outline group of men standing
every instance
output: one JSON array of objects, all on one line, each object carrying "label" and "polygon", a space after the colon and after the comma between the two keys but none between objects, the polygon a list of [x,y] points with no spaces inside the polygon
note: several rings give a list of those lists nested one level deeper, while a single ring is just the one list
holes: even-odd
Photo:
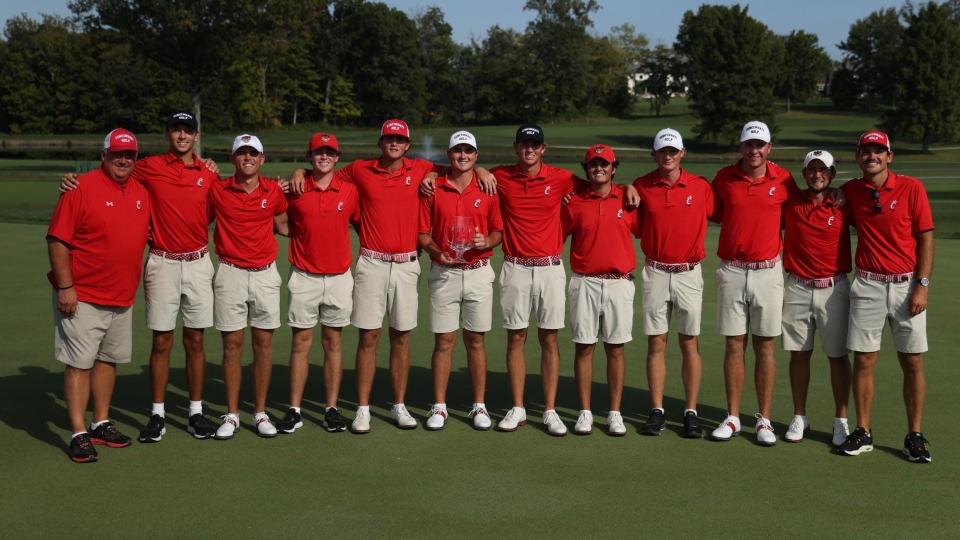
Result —
[{"label": "group of men standing", "polygon": [[[627,433],[620,410],[625,373],[624,344],[632,340],[636,237],[646,258],[641,275],[643,328],[648,337],[647,372],[653,408],[640,432],[658,436],[667,423],[663,402],[668,330],[675,317],[685,395],[681,436],[702,437],[697,403],[703,368],[699,348],[707,220],[720,222],[717,321],[725,342],[724,369],[728,414],[710,436],[725,441],[738,433],[748,333],[756,355],[757,443],[770,446],[777,441],[770,417],[775,370],[774,338],[782,333],[790,364],[795,413],[784,439],[798,442],[809,428],[805,405],[814,332],[818,329],[830,364],[836,408],[833,444],[851,456],[873,449],[870,422],[874,371],[884,322],[890,320],[903,372],[909,431],[903,451],[911,461],[931,461],[920,427],[924,395],[925,309],[933,256],[932,219],[922,183],[888,170],[893,154],[886,134],[872,130],[860,137],[856,157],[864,176],[837,189],[829,188],[836,171],[831,153],[816,149],[803,160],[807,190],[801,191],[788,171],[769,161],[771,134],[758,120],[743,126],[739,162],[720,170],[712,183],[682,168],[685,150],[681,134],[670,128],[657,132],[651,152],[657,168],[626,186],[613,183],[618,162],[613,148],[599,143],[588,148],[582,161],[586,180],[543,161],[547,146],[540,126],[521,125],[514,138],[515,165],[478,168],[479,145],[473,133],[459,130],[450,137],[447,166],[407,157],[411,131],[403,120],[390,119],[381,126],[378,158],[357,161],[337,170],[341,150],[335,134],[317,133],[308,142],[310,168],[281,183],[259,174],[266,157],[261,141],[254,135],[238,135],[231,150],[235,176],[220,180],[216,166],[193,153],[200,133],[190,113],[175,113],[167,123],[168,153],[137,160],[136,137],[119,128],[106,136],[101,168],[76,178],[67,176],[48,233],[54,291],[57,359],[66,364],[65,393],[72,426],[70,457],[79,463],[97,460],[96,443],[120,448],[131,443],[107,418],[116,364],[131,361],[131,308],[149,231],[150,254],[143,268],[148,327],[154,331],[150,367],[153,406],[139,441],[159,442],[165,433],[165,395],[177,313],[182,314],[190,399],[189,432],[198,438],[230,439],[239,427],[240,361],[246,326],[252,327],[254,428],[264,438],[302,427],[301,409],[314,330],[319,323],[324,354],[325,429],[344,432],[348,424],[337,407],[342,375],[342,329],[350,324],[360,329],[356,361],[358,408],[349,429],[357,434],[371,431],[369,404],[383,319],[389,318],[391,417],[402,430],[419,425],[405,406],[411,331],[417,326],[421,251],[432,257],[429,277],[434,401],[424,427],[442,430],[448,416],[446,394],[457,333],[461,328],[473,387],[472,423],[480,431],[493,426],[485,401],[487,363],[484,336],[492,327],[494,271],[490,263],[493,248],[502,243],[504,256],[499,282],[512,405],[496,427],[509,433],[526,423],[524,348],[533,312],[537,320],[546,432],[563,437],[568,429],[555,410],[560,364],[558,330],[564,327],[568,294],[580,412],[573,432],[588,435],[593,425],[590,394],[595,343],[604,341],[610,397],[607,431],[616,437]],[[290,408],[275,425],[265,412],[271,367],[273,331],[281,325],[276,233],[289,237]],[[204,329],[212,325],[222,332],[227,413],[216,427],[202,413]],[[858,230],[856,279],[850,288],[850,225]],[[851,384],[858,413],[856,430],[849,432],[845,413]],[[207,226],[215,220],[214,246],[221,263],[215,273],[207,249]],[[351,274],[351,226],[359,232],[359,257]],[[571,237],[569,285],[561,259],[565,238]],[[94,398],[93,423],[85,425],[87,398]],[[855,351],[852,374],[846,351]]]}]

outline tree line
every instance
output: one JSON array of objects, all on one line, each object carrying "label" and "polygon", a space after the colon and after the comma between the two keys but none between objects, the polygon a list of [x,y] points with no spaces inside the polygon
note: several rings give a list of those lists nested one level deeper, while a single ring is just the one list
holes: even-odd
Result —
[{"label": "tree line", "polygon": [[157,131],[163,115],[174,109],[192,109],[207,130],[221,131],[312,123],[371,125],[395,115],[418,124],[467,124],[541,121],[597,115],[629,116],[642,99],[657,116],[673,95],[686,94],[698,122],[696,133],[701,140],[730,141],[744,121],[757,117],[772,120],[774,113],[810,98],[827,84],[836,107],[879,109],[884,126],[927,142],[956,138],[960,112],[960,56],[953,53],[960,42],[960,0],[877,11],[854,23],[841,47],[845,58],[834,66],[812,33],[800,29],[778,36],[741,6],[703,6],[684,15],[674,44],[653,46],[628,23],[614,28],[604,35],[593,33],[592,16],[600,7],[596,0],[527,0],[524,7],[535,16],[522,32],[493,25],[482,39],[456,44],[442,10],[434,6],[412,16],[383,4],[361,0],[71,0],[71,17],[44,16],[38,21],[22,16],[7,20],[0,46],[0,62],[6,69],[0,84],[0,131],[8,133],[66,133],[102,131],[120,125],[138,131]]}]

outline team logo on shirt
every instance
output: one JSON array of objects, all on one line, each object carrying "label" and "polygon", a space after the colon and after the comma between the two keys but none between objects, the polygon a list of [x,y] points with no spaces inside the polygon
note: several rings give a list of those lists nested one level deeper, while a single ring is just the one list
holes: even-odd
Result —
[{"label": "team logo on shirt", "polygon": [[685,203],[687,206],[691,206],[692,205],[693,197],[692,195],[688,195],[686,198]]},{"label": "team logo on shirt", "polygon": [[343,211],[344,203],[343,201],[340,201],[336,207],[338,212],[342,212]]},{"label": "team logo on shirt", "polygon": [[197,185],[198,187],[202,187],[203,185],[203,178],[201,177],[197,179]]},{"label": "team logo on shirt", "polygon": [[136,208],[137,210],[141,210],[142,208],[142,201],[138,199],[137,201],[136,199]]},{"label": "team logo on shirt", "polygon": [[261,200],[261,205],[260,205],[262,209],[266,209],[267,207],[268,202],[266,198],[265,198]]},{"label": "team logo on shirt", "polygon": [[408,186],[412,184],[412,178],[409,176],[408,175],[405,179],[405,185],[409,185]]},{"label": "team logo on shirt", "polygon": [[115,202],[107,200],[109,201],[106,201],[106,207],[114,207],[114,203]]},{"label": "team logo on shirt", "polygon": [[547,186],[544,190],[544,195],[547,196],[550,194],[552,187],[553,186]]},{"label": "team logo on shirt", "polygon": [[774,187],[771,187],[768,193],[769,196],[771,197],[775,196],[776,189],[775,185]]},{"label": "team logo on shirt", "polygon": [[623,209],[618,209],[617,215],[617,219],[621,219],[624,212]]},{"label": "team logo on shirt", "polygon": [[835,216],[830,216],[827,221],[827,223],[828,227],[832,227],[834,223],[835,219]]},{"label": "team logo on shirt", "polygon": [[895,209],[896,206],[898,201],[895,199],[890,202],[889,207],[891,211]]},{"label": "team logo on shirt", "polygon": [[482,199],[478,198],[474,201],[473,207],[474,205],[474,208],[479,208],[481,204],[481,200]]}]

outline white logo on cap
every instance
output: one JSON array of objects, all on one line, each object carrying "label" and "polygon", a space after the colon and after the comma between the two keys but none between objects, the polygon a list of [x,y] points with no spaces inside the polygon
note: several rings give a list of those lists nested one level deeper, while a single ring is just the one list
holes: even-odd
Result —
[{"label": "white logo on cap", "polygon": [[889,205],[890,210],[894,210],[897,204],[897,200],[895,199],[891,201]]},{"label": "white logo on cap", "polygon": [[776,191],[776,187],[774,186],[775,187],[771,187],[768,193],[769,196],[772,197],[774,196]]},{"label": "white logo on cap", "polygon": [[621,219],[624,211],[622,210],[624,209],[619,209],[617,213],[617,219]]},{"label": "white logo on cap", "polygon": [[409,185],[408,186],[412,184],[412,178],[409,176],[408,175],[405,179],[405,185]]},{"label": "white logo on cap", "polygon": [[265,198],[261,200],[261,208],[264,209],[267,207],[268,200]]},{"label": "white logo on cap", "polygon": [[830,216],[827,221],[827,223],[828,227],[832,227],[834,223],[835,219],[835,216]]},{"label": "white logo on cap", "polygon": [[529,135],[535,135],[539,133],[538,129],[532,128],[526,128],[522,130],[522,133]]},{"label": "white logo on cap", "polygon": [[184,113],[175,113],[177,114],[173,114],[174,118],[182,120],[187,120],[191,119],[191,115]]},{"label": "white logo on cap", "polygon": [[343,211],[344,203],[343,201],[340,201],[337,206],[337,210],[338,212],[342,212]]},{"label": "white logo on cap", "polygon": [[474,205],[472,205],[476,208],[479,208],[481,203],[481,199],[477,198],[474,202]]},{"label": "white logo on cap", "polygon": [[106,201],[106,207],[114,207],[114,202],[112,201]]},{"label": "white logo on cap", "polygon": [[138,210],[142,209],[142,203],[140,199],[136,200],[136,209]]},{"label": "white logo on cap", "polygon": [[403,127],[397,123],[390,123],[392,124],[388,124],[387,128],[393,131],[400,131]]},{"label": "white logo on cap", "polygon": [[688,195],[686,198],[685,203],[687,206],[691,206],[692,205],[693,197],[692,195]]},{"label": "white logo on cap", "polygon": [[552,188],[552,186],[547,186],[544,190],[544,195],[547,196],[548,196]]},{"label": "white logo on cap", "polygon": [[114,136],[115,140],[120,141],[118,142],[128,143],[133,142],[134,138],[128,134],[122,133]]},{"label": "white logo on cap", "polygon": [[322,142],[326,142],[330,140],[329,136],[325,135],[322,135],[320,139]]},{"label": "white logo on cap", "polygon": [[596,146],[595,149],[595,153],[599,154],[603,153],[604,149],[604,147],[602,146]]}]

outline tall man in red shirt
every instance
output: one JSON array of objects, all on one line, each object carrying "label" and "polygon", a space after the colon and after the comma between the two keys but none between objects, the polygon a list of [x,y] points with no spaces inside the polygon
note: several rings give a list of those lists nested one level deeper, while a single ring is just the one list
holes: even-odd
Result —
[{"label": "tall man in red shirt", "polygon": [[718,251],[722,263],[716,272],[718,295],[717,307],[719,332],[726,337],[724,369],[728,416],[712,433],[714,440],[728,440],[740,431],[740,404],[745,368],[745,351],[748,333],[752,334],[754,351],[756,356],[755,379],[759,411],[756,417],[757,444],[768,446],[775,444],[776,438],[770,419],[776,367],[774,349],[774,338],[782,333],[783,276],[780,254],[782,243],[780,230],[783,204],[799,190],[790,172],[767,159],[772,147],[769,128],[763,122],[751,121],[743,127],[740,139],[740,161],[717,172],[713,182],[716,207],[716,220],[721,223]]},{"label": "tall man in red shirt", "polygon": [[[132,311],[149,227],[150,203],[148,193],[140,183],[128,181],[134,169],[138,148],[136,138],[127,130],[115,129],[105,137],[100,168],[82,175],[79,188],[62,195],[55,208],[47,233],[48,250],[52,269],[48,276],[54,288],[55,358],[65,364],[64,391],[72,432],[69,453],[72,460],[81,464],[98,460],[95,444],[117,447],[130,446],[130,438],[120,433],[109,419],[109,409],[116,378],[116,364],[130,362],[132,351]],[[89,427],[85,426],[86,409],[91,395],[94,403],[93,420]]]},{"label": "tall man in red shirt", "polygon": [[[420,198],[419,246],[432,257],[430,276],[431,325],[435,340],[432,362],[435,401],[424,427],[431,430],[442,429],[447,418],[446,395],[457,331],[462,326],[474,396],[473,405],[468,415],[475,429],[484,430],[491,428],[491,420],[484,403],[487,363],[484,336],[492,327],[493,285],[495,274],[490,264],[492,248],[501,242],[502,221],[497,196],[481,192],[475,168],[478,156],[477,140],[471,132],[457,131],[450,138],[448,152],[451,168],[449,174],[436,178],[433,195]],[[451,255],[452,248],[465,249],[460,260]]]},{"label": "tall man in red shirt", "polygon": [[829,359],[832,387],[835,405],[832,441],[835,447],[841,445],[848,435],[847,408],[850,390],[850,368],[846,346],[849,305],[849,285],[846,274],[851,270],[850,225],[849,205],[838,208],[828,189],[836,173],[833,156],[825,150],[813,150],[804,159],[803,176],[808,188],[790,199],[784,206],[784,267],[787,273],[784,296],[783,319],[783,346],[790,354],[790,377],[794,406],[794,416],[784,437],[788,442],[800,442],[810,426],[806,413],[806,401],[810,375],[810,365],[815,333],[819,330],[823,349]]},{"label": "tall man in red shirt", "polygon": [[598,143],[586,150],[583,166],[590,183],[578,189],[561,211],[561,216],[564,236],[571,236],[570,263],[573,274],[569,284],[571,328],[575,345],[575,373],[581,409],[573,432],[583,436],[592,432],[591,391],[593,379],[593,354],[598,338],[603,340],[607,359],[607,374],[610,397],[610,409],[608,415],[608,434],[621,437],[627,432],[620,411],[625,372],[624,344],[632,340],[634,287],[632,274],[636,261],[633,239],[639,232],[637,225],[637,210],[627,207],[623,187],[612,183],[618,162],[612,147]]},{"label": "tall man in red shirt", "polygon": [[240,364],[244,339],[244,329],[249,325],[252,329],[254,405],[254,422],[258,435],[271,438],[278,433],[265,411],[272,364],[272,338],[274,330],[280,326],[280,289],[282,281],[274,263],[279,249],[273,233],[288,205],[278,183],[259,174],[265,158],[263,145],[256,136],[245,134],[235,138],[232,147],[232,159],[235,169],[234,176],[218,182],[210,190],[210,207],[216,219],[214,242],[220,262],[214,281],[215,298],[215,327],[222,332],[224,381],[226,389],[228,411],[214,437],[221,440],[233,438],[239,423],[239,397],[242,369]]},{"label": "tall man in red shirt", "polygon": [[857,427],[841,447],[841,453],[854,456],[872,449],[871,415],[874,390],[873,371],[876,364],[884,325],[889,322],[904,377],[903,392],[907,415],[908,432],[905,438],[903,453],[910,462],[929,463],[931,458],[921,427],[926,388],[922,354],[927,351],[926,312],[934,256],[933,221],[928,198],[923,185],[918,179],[897,174],[889,169],[893,154],[887,134],[874,130],[861,135],[855,157],[864,176],[846,183],[842,188],[851,207],[858,236],[856,256],[856,277],[850,291],[851,301],[847,347],[854,352],[853,392],[857,413]]},{"label": "tall man in red shirt", "polygon": [[647,435],[658,436],[665,427],[666,419],[663,404],[664,383],[666,375],[665,352],[672,311],[676,312],[678,338],[682,361],[682,374],[686,401],[681,436],[698,439],[703,434],[696,409],[702,371],[698,342],[701,327],[703,280],[700,263],[705,256],[705,237],[708,217],[714,213],[714,199],[711,187],[705,178],[689,173],[680,165],[686,153],[681,134],[669,127],[659,131],[654,138],[652,156],[658,168],[633,182],[642,200],[640,214],[641,244],[646,260],[641,276],[643,291],[644,329],[648,337],[647,374],[653,408],[641,432]]},{"label": "tall man in red shirt", "polygon": [[357,187],[334,174],[334,168],[339,160],[340,148],[336,136],[329,133],[315,133],[309,141],[307,157],[313,168],[306,176],[302,193],[287,193],[288,208],[285,220],[281,217],[280,232],[290,237],[288,253],[291,266],[288,283],[289,297],[288,323],[292,330],[292,342],[290,358],[290,406],[284,418],[277,426],[281,433],[292,433],[303,425],[300,408],[309,366],[308,356],[313,342],[313,329],[319,323],[321,327],[321,342],[324,352],[324,379],[326,407],[323,426],[330,432],[345,431],[346,424],[337,407],[342,371],[341,330],[349,324],[353,305],[353,279],[350,268],[352,258],[349,226],[360,223]]}]

